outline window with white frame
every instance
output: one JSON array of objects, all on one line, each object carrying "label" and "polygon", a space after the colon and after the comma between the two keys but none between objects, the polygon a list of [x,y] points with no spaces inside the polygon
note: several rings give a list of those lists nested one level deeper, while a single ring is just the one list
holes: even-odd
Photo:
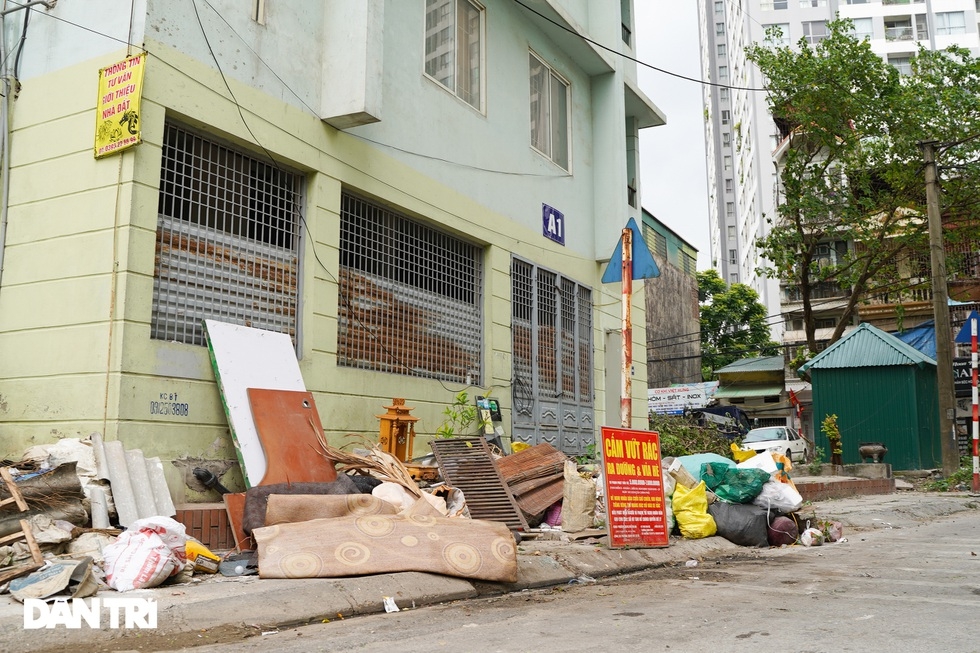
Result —
[{"label": "window with white frame", "polygon": [[724,182],[725,186],[725,191],[728,193],[732,193],[734,190],[733,179],[729,178],[726,178]]},{"label": "window with white frame", "polygon": [[483,253],[481,247],[345,191],[341,198],[340,223],[337,362],[343,366],[479,386],[482,380],[483,314]]},{"label": "window with white frame", "polygon": [[723,158],[723,170],[727,172],[732,169],[732,157],[729,155],[725,155]]},{"label": "window with white frame", "polygon": [[739,282],[739,277],[737,273],[730,273],[729,278],[730,284],[734,284]]},{"label": "window with white frame", "polygon": [[802,23],[803,34],[809,44],[815,44],[825,39],[829,35],[827,25],[827,21],[822,20],[820,21],[807,21]]},{"label": "window with white frame", "polygon": [[899,73],[905,76],[911,75],[912,72],[911,67],[911,54],[905,54],[903,55],[888,55],[887,62],[899,71]]},{"label": "window with white frame", "polygon": [[735,207],[734,202],[726,202],[726,218],[734,218],[735,214]]},{"label": "window with white frame", "polygon": [[714,11],[716,14],[720,14],[724,13],[724,4],[723,0],[715,0],[714,5]]},{"label": "window with white frame", "polygon": [[788,0],[762,0],[760,4],[760,8],[765,11],[766,10],[786,10],[788,7]]},{"label": "window with white frame", "polygon": [[205,137],[169,121],[164,125],[151,320],[151,338],[204,346],[203,319],[215,319],[286,334],[295,340],[297,332],[298,265],[300,246],[300,218],[303,178],[299,173],[285,170],[275,163]]},{"label": "window with white frame", "polygon": [[729,76],[728,66],[724,65],[718,67],[718,77],[720,81],[727,81]]},{"label": "window with white frame", "polygon": [[827,7],[827,0],[799,0],[799,4],[800,8],[823,7]]},{"label": "window with white frame", "polygon": [[856,39],[861,40],[869,39],[873,38],[873,19],[869,17],[864,18],[856,18],[852,19],[853,26],[852,29],[852,33]]},{"label": "window with white frame", "polygon": [[720,23],[716,23],[716,35],[724,35],[725,33],[725,24],[722,22],[718,22]]},{"label": "window with white frame", "polygon": [[721,110],[721,125],[728,125],[730,121],[731,117],[731,110]]},{"label": "window with white frame", "polygon": [[961,11],[957,12],[941,12],[935,14],[936,22],[936,35],[944,35],[965,34],[965,14]]},{"label": "window with white frame", "polygon": [[773,23],[764,25],[766,36],[765,42],[775,45],[782,46],[786,46],[790,44],[790,27],[789,23]]},{"label": "window with white frame", "polygon": [[728,87],[724,88],[719,88],[719,99],[722,101],[728,101],[730,96]]},{"label": "window with white frame", "polygon": [[530,112],[531,146],[565,170],[569,170],[569,85],[565,80],[534,54],[529,53],[530,77]]},{"label": "window with white frame", "polygon": [[426,0],[425,31],[425,74],[478,110],[483,111],[484,27],[484,8],[471,0]]},{"label": "window with white frame", "polygon": [[724,43],[718,43],[717,46],[717,57],[727,57],[727,45]]},{"label": "window with white frame", "polygon": [[734,241],[736,238],[736,227],[731,225],[727,226],[727,233],[729,241]]},{"label": "window with white frame", "polygon": [[723,135],[723,146],[726,147],[730,147],[731,143],[731,134],[728,132],[723,132],[722,137]]},{"label": "window with white frame", "polygon": [[729,265],[738,265],[738,255],[736,249],[729,249]]}]

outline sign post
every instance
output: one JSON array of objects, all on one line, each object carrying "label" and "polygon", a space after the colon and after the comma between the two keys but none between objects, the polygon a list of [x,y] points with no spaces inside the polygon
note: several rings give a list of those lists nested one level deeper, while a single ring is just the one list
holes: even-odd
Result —
[{"label": "sign post", "polygon": [[601,445],[607,514],[607,526],[611,548],[635,547],[665,547],[669,545],[669,538],[658,433],[610,427],[601,427]]},{"label": "sign post", "polygon": [[632,334],[631,315],[632,281],[636,279],[644,279],[658,277],[661,273],[650,252],[634,219],[630,218],[612,255],[602,278],[602,283],[622,282],[622,370],[620,418],[621,424],[625,429],[631,426],[632,414],[631,406],[632,402],[631,374],[632,370]]},{"label": "sign post", "polygon": [[972,457],[973,466],[972,489],[973,493],[980,493],[980,456],[978,456],[978,442],[980,438],[980,404],[978,400],[978,320],[975,315],[971,315],[970,323],[971,335],[972,388]]}]

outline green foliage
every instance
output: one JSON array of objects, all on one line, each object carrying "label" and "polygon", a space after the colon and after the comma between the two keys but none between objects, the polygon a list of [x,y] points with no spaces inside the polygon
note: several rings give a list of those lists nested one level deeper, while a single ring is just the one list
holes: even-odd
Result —
[{"label": "green foliage", "polygon": [[736,283],[729,286],[721,279],[715,269],[697,272],[699,293],[702,366],[702,375],[705,380],[710,380],[714,370],[745,357],[778,355],[780,351],[778,344],[771,340],[766,307],[758,301],[759,297],[755,290],[744,284]]},{"label": "green foliage", "polygon": [[596,447],[596,443],[591,443],[585,447],[585,452],[582,454],[574,458],[578,465],[587,465],[594,464],[598,462]]},{"label": "green foliage", "polygon": [[484,421],[480,418],[476,405],[469,402],[469,397],[467,391],[461,391],[454,398],[453,403],[445,407],[443,411],[446,419],[436,430],[436,436],[440,438],[450,438],[462,435],[472,435],[482,430],[485,425]]},{"label": "green foliage", "polygon": [[818,446],[814,448],[812,460],[808,463],[807,468],[808,472],[812,475],[819,475],[822,470],[824,450]]},{"label": "green foliage", "polygon": [[[911,62],[912,74],[903,77],[870,48],[870,42],[853,37],[851,20],[828,22],[828,37],[814,45],[802,40],[793,47],[777,45],[775,39],[746,48],[747,57],[757,64],[767,82],[769,107],[783,136],[789,140],[778,163],[780,179],[780,203],[769,233],[756,244],[771,266],[762,271],[800,289],[808,345],[815,350],[814,299],[825,296],[828,289],[850,289],[844,312],[830,342],[837,341],[863,298],[887,292],[900,301],[902,291],[910,291],[908,277],[929,277],[908,266],[909,256],[923,256],[928,241],[921,141],[937,140],[942,174],[944,236],[951,240],[973,241],[980,225],[980,126],[980,62],[966,50],[954,48],[936,52],[921,49]],[[833,256],[825,256],[827,243],[831,244]]]},{"label": "green foliage", "polygon": [[838,456],[843,454],[840,431],[837,422],[837,418],[836,414],[829,414],[822,420],[821,427],[823,432],[828,439],[831,449],[831,453]]},{"label": "green foliage", "polygon": [[946,492],[957,489],[958,486],[963,486],[972,487],[972,479],[973,475],[972,466],[972,457],[961,457],[959,468],[948,477],[935,480],[923,485],[924,491]]},{"label": "green foliage", "polygon": [[659,433],[661,452],[662,457],[674,456],[673,457],[703,453],[715,453],[730,458],[732,453],[730,447],[732,440],[723,435],[712,425],[701,427],[693,419],[685,416],[671,416],[652,413],[649,416],[649,429]]}]

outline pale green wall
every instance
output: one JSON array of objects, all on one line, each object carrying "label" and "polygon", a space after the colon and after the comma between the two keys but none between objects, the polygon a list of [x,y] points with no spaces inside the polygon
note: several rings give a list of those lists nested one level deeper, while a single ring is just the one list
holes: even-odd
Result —
[{"label": "pale green wall", "polygon": [[[206,348],[149,339],[161,142],[166,115],[191,125],[205,125],[217,137],[242,144],[258,139],[282,164],[308,172],[305,218],[309,228],[302,257],[301,370],[308,389],[314,392],[323,426],[336,443],[347,433],[377,434],[377,416],[392,397],[405,397],[419,418],[419,436],[434,433],[453,394],[436,381],[336,367],[338,206],[342,184],[486,244],[485,383],[510,405],[510,254],[516,254],[594,287],[596,424],[618,423],[602,417],[606,388],[618,389],[619,380],[604,378],[603,333],[620,327],[619,284],[603,288],[599,281],[603,268],[591,258],[542,242],[540,231],[491,210],[392,158],[374,145],[329,127],[309,113],[232,82],[232,87],[248,121],[248,130],[214,69],[151,41],[143,95],[142,144],[123,154],[96,160],[92,157],[97,69],[125,57],[124,50],[30,80],[14,104],[10,219],[0,309],[0,452],[15,457],[28,445],[97,432],[167,461],[183,457],[234,459],[234,453]],[[644,428],[645,402],[642,283],[634,287],[634,428]],[[175,393],[191,407],[187,418],[151,417],[148,405],[162,393]],[[175,500],[193,499],[169,464],[164,464]],[[424,451],[423,436],[415,451]]]}]

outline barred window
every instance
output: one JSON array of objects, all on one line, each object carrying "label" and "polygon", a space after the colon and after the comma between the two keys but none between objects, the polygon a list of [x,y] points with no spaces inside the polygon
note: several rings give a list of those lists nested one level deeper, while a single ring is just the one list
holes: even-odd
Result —
[{"label": "barred window", "polygon": [[298,266],[300,237],[301,176],[167,122],[163,142],[151,325],[151,338],[205,345],[203,319],[213,319],[287,334],[296,341],[297,324]]},{"label": "barred window", "polygon": [[482,282],[482,248],[415,221],[364,199],[345,193],[342,198],[341,210],[338,363],[344,366],[478,385],[482,382]]}]

